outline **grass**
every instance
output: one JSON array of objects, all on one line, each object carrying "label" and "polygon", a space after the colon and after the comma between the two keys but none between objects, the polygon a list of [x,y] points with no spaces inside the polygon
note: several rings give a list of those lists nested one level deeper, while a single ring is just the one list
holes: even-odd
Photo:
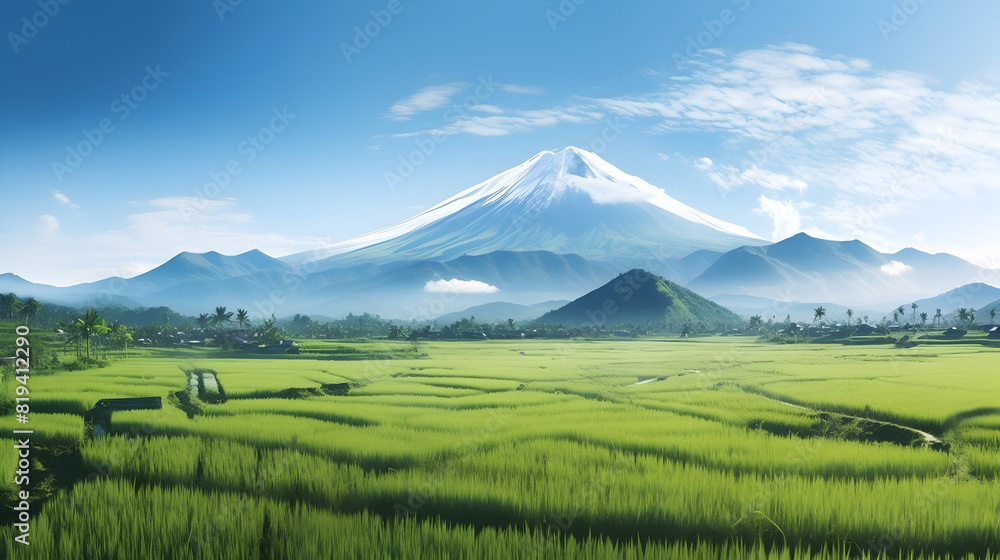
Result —
[{"label": "grass", "polygon": [[[866,554],[912,557],[995,557],[1000,541],[996,519],[1000,504],[1000,415],[981,411],[1000,403],[995,350],[963,341],[904,349],[871,346],[767,345],[743,336],[692,339],[442,342],[421,344],[418,352],[405,353],[409,343],[396,343],[392,359],[374,343],[311,343],[305,356],[277,359],[218,357],[201,349],[148,355],[97,369],[32,378],[32,401],[47,412],[32,412],[33,444],[72,447],[80,465],[72,478],[92,481],[64,487],[37,509],[29,552],[6,544],[9,557],[150,558],[336,557],[547,558],[846,558]],[[816,410],[894,422],[931,431],[952,445],[950,454],[918,446],[856,441],[829,428]],[[115,412],[110,437],[83,441],[82,411],[101,397],[164,396],[163,410]],[[166,402],[189,385],[188,371],[211,371],[227,401],[197,403],[193,417]],[[311,359],[325,348],[370,359],[347,360]],[[348,395],[331,395],[313,389],[350,382]],[[0,452],[0,469],[10,470],[14,456]],[[213,394],[211,380],[202,376],[202,395]],[[15,426],[10,416],[1,418],[6,435]],[[0,530],[7,544],[14,535],[9,527]]]}]

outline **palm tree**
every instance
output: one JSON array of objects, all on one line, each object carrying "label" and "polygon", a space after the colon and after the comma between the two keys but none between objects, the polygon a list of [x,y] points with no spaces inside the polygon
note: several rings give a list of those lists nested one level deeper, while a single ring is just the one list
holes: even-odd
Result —
[{"label": "palm tree", "polygon": [[997,313],[997,307],[994,306],[990,311],[991,323],[991,325],[995,323],[995,317]]},{"label": "palm tree", "polygon": [[93,334],[104,334],[108,332],[108,328],[104,319],[100,317],[97,311],[93,308],[87,310],[83,316],[76,319],[76,326],[80,333],[86,339],[87,357],[88,361],[91,356],[91,344],[90,339]]},{"label": "palm tree", "polygon": [[17,296],[11,292],[6,294],[0,294],[0,319],[5,318],[11,318],[13,306],[13,301]]},{"label": "palm tree", "polygon": [[217,326],[221,324],[227,323],[232,321],[233,313],[226,311],[226,307],[216,307],[214,316],[211,316],[211,322]]},{"label": "palm tree", "polygon": [[199,315],[197,321],[201,330],[205,330],[210,322],[210,317],[208,313],[204,313]]},{"label": "palm tree", "polygon": [[235,317],[238,324],[241,330],[245,324],[249,322],[249,317],[248,312],[244,309],[238,309]]},{"label": "palm tree", "polygon": [[852,322],[852,318],[854,313],[852,309],[848,308],[850,309],[847,309],[846,314],[848,318],[848,323],[849,327]]},{"label": "palm tree", "polygon": [[16,319],[21,316],[21,312],[24,311],[24,303],[20,298],[13,294],[8,294],[3,296],[4,300],[3,307],[7,308],[7,315],[12,319]]},{"label": "palm tree", "polygon": [[826,310],[822,305],[814,309],[814,322],[823,318],[826,314]]},{"label": "palm tree", "polygon": [[[897,309],[898,315],[900,317],[905,317],[905,307],[904,305],[900,305]],[[895,312],[893,316],[896,316]],[[896,321],[898,322],[898,318]]]},{"label": "palm tree", "polygon": [[64,345],[64,356],[67,352],[68,346],[71,342],[75,344],[76,352],[76,356],[80,358],[80,332],[75,321],[66,321],[57,323],[57,329],[62,331],[67,337],[66,342]]},{"label": "palm tree", "polygon": [[762,317],[759,315],[753,315],[749,320],[749,328],[753,331],[758,331],[762,328],[763,324]]},{"label": "palm tree", "polygon": [[128,357],[128,342],[133,340],[132,336],[125,325],[118,324],[112,333],[112,339],[118,344],[122,345],[124,349],[126,360]]},{"label": "palm tree", "polygon": [[940,323],[942,319],[942,310],[938,307],[934,316],[934,323],[939,324],[941,324]]},{"label": "palm tree", "polygon": [[29,320],[36,320],[43,306],[39,301],[34,298],[29,298],[25,303],[24,307],[26,315]]},{"label": "palm tree", "polygon": [[963,307],[958,309],[957,312],[958,319],[962,322],[966,322],[969,317],[969,313],[968,309]]},{"label": "palm tree", "polygon": [[970,308],[969,313],[969,320],[970,328],[974,323],[976,318],[975,314],[975,310],[974,308]]},{"label": "palm tree", "polygon": [[923,312],[921,313],[920,314],[921,322],[922,326],[926,327],[926,323],[928,318],[928,313],[924,312]]},{"label": "palm tree", "polygon": [[912,321],[915,323],[916,317],[916,310],[919,306],[915,303],[911,303],[911,308],[913,311]]}]

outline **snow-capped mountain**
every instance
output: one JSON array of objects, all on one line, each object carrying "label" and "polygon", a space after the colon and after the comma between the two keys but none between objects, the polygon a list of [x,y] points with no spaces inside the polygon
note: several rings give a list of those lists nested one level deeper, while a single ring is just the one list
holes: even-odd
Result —
[{"label": "snow-capped mountain", "polygon": [[291,255],[281,260],[293,264],[316,261],[317,269],[406,260],[449,260],[464,255],[479,255],[497,251],[548,251],[560,254],[576,254],[595,261],[681,257],[700,249],[726,251],[742,245],[761,245],[767,242],[744,228],[707,215],[671,197],[662,190],[637,177],[625,173],[593,153],[572,146],[553,151],[543,151],[523,163],[470,188],[401,223],[321,249]]}]

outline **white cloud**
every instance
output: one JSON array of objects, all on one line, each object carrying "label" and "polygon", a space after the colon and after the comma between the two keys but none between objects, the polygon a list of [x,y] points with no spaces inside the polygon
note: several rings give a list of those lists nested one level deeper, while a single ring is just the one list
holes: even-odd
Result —
[{"label": "white cloud", "polygon": [[393,137],[404,137],[422,134],[440,134],[444,135],[467,134],[482,136],[503,136],[515,133],[527,132],[564,123],[578,123],[597,122],[603,114],[581,108],[569,108],[557,107],[553,109],[510,111],[503,115],[483,116],[463,116],[450,123],[438,128],[424,131],[394,134]]},{"label": "white cloud", "polygon": [[764,215],[771,219],[773,224],[772,239],[777,240],[784,239],[802,231],[801,222],[801,217],[798,210],[791,201],[783,201],[771,199],[763,195],[758,198],[759,207],[753,211]]},{"label": "white cloud", "polygon": [[536,86],[524,86],[512,84],[500,84],[499,88],[504,91],[511,93],[526,95],[539,95],[545,92],[544,88]]},{"label": "white cloud", "polygon": [[893,276],[899,276],[914,270],[911,266],[905,264],[899,261],[893,260],[879,268],[884,273]]},{"label": "white cloud", "polygon": [[703,157],[696,160],[694,164],[695,168],[701,171],[706,171],[712,168],[713,162],[709,157]]},{"label": "white cloud", "polygon": [[709,158],[702,158],[695,163],[695,167],[702,171],[708,171],[707,177],[724,190],[731,190],[739,186],[751,184],[759,186],[769,190],[779,190],[794,189],[800,192],[805,191],[808,186],[804,181],[782,174],[762,169],[756,166],[751,166],[745,169],[741,169],[728,165],[719,166],[707,165],[702,161]]},{"label": "white cloud", "polygon": [[416,113],[436,109],[446,106],[452,97],[470,85],[465,82],[454,82],[446,84],[421,88],[417,93],[405,99],[398,101],[388,109],[390,117],[396,120],[406,120]]},{"label": "white cloud", "polygon": [[52,196],[58,201],[63,204],[69,205],[74,208],[80,208],[76,204],[71,201],[67,196],[58,191],[53,191]]},{"label": "white cloud", "polygon": [[[654,90],[607,98],[572,97],[569,102],[529,111],[502,106],[499,95],[488,105],[432,130],[409,131],[395,136],[429,134],[501,136],[576,123],[594,123],[616,117],[646,125],[646,132],[671,136],[668,145],[682,145],[689,136],[702,152],[695,156],[663,148],[678,160],[689,161],[724,192],[745,188],[749,199],[764,193],[771,202],[756,211],[774,220],[776,231],[788,232],[797,219],[807,232],[829,231],[834,239],[858,238],[882,250],[897,250],[919,230],[924,231],[928,244],[947,251],[943,239],[956,239],[961,228],[973,237],[957,254],[972,256],[977,244],[973,222],[989,222],[982,212],[1000,202],[1000,91],[996,86],[972,81],[942,87],[937,77],[877,67],[868,60],[824,52],[812,46],[791,43],[737,52],[706,48],[685,67],[685,74],[648,82]],[[953,215],[976,213],[975,218],[945,226],[939,215],[946,206]],[[806,195],[815,206],[805,218],[802,203],[784,200],[791,193]],[[717,151],[705,151],[706,141],[715,142]],[[990,246],[980,252],[990,255]]]},{"label": "white cloud", "polygon": [[472,106],[470,110],[480,112],[495,114],[503,114],[504,110],[499,107],[494,105],[484,104],[477,104],[479,105]]},{"label": "white cloud", "polygon": [[665,194],[661,189],[625,188],[615,182],[605,178],[593,177],[582,177],[568,174],[565,178],[566,186],[578,189],[587,193],[595,204],[609,204],[633,202],[650,201]]},{"label": "white cloud", "polygon": [[[74,226],[72,235],[61,227],[55,216],[47,215],[37,217],[37,235],[24,235],[18,240],[17,251],[0,235],[0,260],[8,270],[18,273],[32,281],[61,286],[93,281],[112,276],[130,277],[156,267],[182,251],[200,252],[215,251],[231,256],[256,248],[276,257],[329,245],[330,239],[294,238],[261,230],[250,213],[239,211],[236,200],[228,199],[199,202],[189,197],[167,197],[150,201],[132,202],[136,212],[107,223],[104,230],[97,233],[80,235]],[[195,211],[184,210],[193,207]]]},{"label": "white cloud", "polygon": [[179,196],[181,197],[164,197],[147,201],[134,203],[135,204],[147,205],[152,207],[191,212],[212,212],[222,208],[233,206],[237,204],[237,200],[232,198],[218,199],[210,199],[198,197]]},{"label": "white cloud", "polygon": [[496,287],[483,282],[474,280],[466,281],[466,280],[453,279],[449,280],[444,280],[428,281],[424,287],[424,291],[440,293],[439,292],[464,294],[481,293],[494,293],[500,290]]},{"label": "white cloud", "polygon": [[45,215],[41,215],[39,219],[42,225],[43,229],[49,232],[53,232],[59,229],[59,223],[56,217],[47,214]]},{"label": "white cloud", "polygon": [[914,73],[874,69],[868,60],[826,55],[807,45],[788,44],[735,53],[706,54],[692,61],[690,80],[669,83],[659,92],[617,98],[586,100],[607,111],[635,119],[652,119],[651,131],[667,134],[708,132],[718,135],[727,152],[740,154],[730,162],[715,162],[713,179],[725,189],[754,184],[772,190],[809,189],[840,193],[855,200],[922,199],[946,193],[968,195],[984,189],[1000,190],[1000,97],[996,89],[977,83],[963,83],[950,92],[932,88],[930,79]]}]

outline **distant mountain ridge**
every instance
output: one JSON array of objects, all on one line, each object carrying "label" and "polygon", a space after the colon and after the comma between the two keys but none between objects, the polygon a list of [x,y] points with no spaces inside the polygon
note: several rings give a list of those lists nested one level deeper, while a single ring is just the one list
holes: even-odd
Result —
[{"label": "distant mountain ridge", "polygon": [[928,312],[931,317],[936,313],[936,309],[942,309],[942,314],[947,315],[962,307],[982,310],[988,313],[989,309],[1000,299],[1000,288],[981,282],[976,282],[961,286],[930,298],[920,299],[913,302],[899,302],[909,310],[911,303],[916,303],[918,307],[917,312]]},{"label": "distant mountain ridge", "polygon": [[[166,305],[182,313],[195,314],[212,310],[215,306],[242,307],[257,315],[308,313],[345,314],[350,311],[380,313],[387,317],[432,319],[440,314],[492,301],[497,297],[512,298],[516,304],[533,304],[541,300],[563,300],[583,293],[616,272],[612,265],[592,262],[576,255],[560,255],[548,252],[497,252],[475,256],[464,256],[447,262],[425,261],[372,264],[313,272],[292,267],[259,251],[227,256],[212,252],[203,254],[182,253],[155,269],[130,279],[114,278],[63,288],[34,284],[12,274],[0,275],[0,292],[11,292],[67,305],[116,302],[132,306]],[[427,282],[453,279],[484,282],[501,290],[499,294],[438,294],[425,291]],[[448,304],[435,314],[435,303]]]},{"label": "distant mountain ridge", "polygon": [[910,248],[891,254],[881,253],[859,241],[833,241],[814,238],[804,233],[800,233],[768,246],[744,246],[723,254],[699,275],[685,285],[708,296],[724,294],[757,296],[777,301],[833,301],[848,305],[888,306],[900,297],[911,300],[968,283],[970,279],[994,275],[987,270],[945,253],[931,254]]},{"label": "distant mountain ridge", "polygon": [[[231,256],[215,253],[181,253],[157,268],[130,279],[114,278],[62,288],[32,283],[13,274],[0,274],[0,290],[64,305],[118,303],[134,307],[166,305],[183,313],[197,314],[221,305],[246,308],[256,315],[306,313],[339,314],[369,312],[400,319],[426,319],[499,300],[518,305],[577,298],[627,266],[630,260],[596,262],[574,254],[559,254],[546,251],[497,251],[481,255],[466,255],[447,261],[431,260],[365,264],[314,271],[312,265],[293,266],[255,250]],[[993,287],[983,284],[981,289],[965,286],[967,278],[1000,278],[1000,271],[986,270],[948,254],[929,254],[911,248],[885,255],[858,241],[842,242],[817,239],[802,233],[769,246],[740,247],[725,253],[701,249],[681,258],[651,259],[654,273],[716,300],[732,304],[742,313],[757,313],[759,301],[726,299],[747,296],[773,301],[763,311],[783,309],[809,301],[858,310],[886,309],[916,301],[923,312],[942,307],[947,315],[950,303],[932,303],[925,295],[953,290],[938,297],[965,303],[954,307],[982,307],[997,299]],[[425,291],[428,281],[453,280],[482,282],[500,290],[494,294],[437,294]]]},{"label": "distant mountain ridge", "polygon": [[400,320],[427,319],[498,301],[519,305],[579,298],[623,270],[642,268],[707,297],[754,297],[776,302],[822,302],[860,309],[883,309],[976,282],[1000,277],[1000,270],[987,270],[945,253],[931,254],[910,248],[891,254],[881,253],[861,242],[823,240],[801,233],[772,244],[744,229],[694,209],[639,178],[625,173],[589,151],[571,147],[540,152],[525,162],[461,192],[404,222],[316,251],[275,258],[255,249],[230,257],[216,252],[179,254],[150,271],[128,279],[114,277],[64,288],[34,284],[12,274],[0,274],[0,290],[65,305],[87,305],[113,302],[131,306],[168,306],[183,313],[198,314],[221,306],[246,308],[254,317],[308,313],[332,316],[369,312]]}]

